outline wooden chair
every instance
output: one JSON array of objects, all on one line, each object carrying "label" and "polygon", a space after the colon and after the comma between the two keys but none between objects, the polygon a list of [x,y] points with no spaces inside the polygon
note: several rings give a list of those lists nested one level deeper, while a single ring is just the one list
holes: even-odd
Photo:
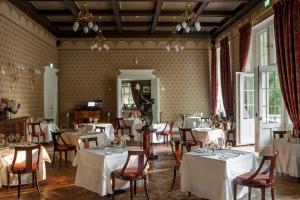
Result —
[{"label": "wooden chair", "polygon": [[[156,135],[158,141],[158,137],[159,135],[163,136],[164,140],[164,145],[167,141],[167,145],[168,147],[169,139],[168,140],[169,136],[172,136],[172,130],[174,125],[174,121],[168,121],[166,124],[166,125],[162,131],[161,132],[157,132]],[[169,128],[169,129],[166,128],[170,127]]]},{"label": "wooden chair", "polygon": [[[269,156],[263,156],[263,159],[258,169],[254,173],[252,172],[248,172],[237,177],[233,180],[234,196],[234,200],[238,199],[237,198],[237,185],[240,185],[245,186],[249,188],[249,194],[248,196],[249,200],[251,199],[251,188],[260,188],[262,193],[262,200],[265,200],[265,189],[267,188],[271,188],[271,194],[272,200],[276,199],[275,198],[274,193],[274,183],[273,178],[276,161],[277,153],[275,155]],[[266,161],[269,161],[270,163],[267,169],[261,172],[263,166]]]},{"label": "wooden chair", "polygon": [[[128,151],[128,156],[126,162],[123,167],[124,168],[118,169],[116,170],[111,173],[112,185],[112,190],[113,194],[112,195],[112,199],[114,200],[115,186],[115,178],[127,181],[131,182],[130,183],[130,199],[132,200],[133,198],[133,185],[134,187],[134,194],[136,194],[136,181],[139,180],[144,180],[144,187],[146,196],[148,200],[149,200],[147,188],[147,176],[145,172],[145,168],[147,164],[147,159],[145,163],[145,151]],[[131,156],[137,156],[138,158],[138,165],[133,167],[128,166]]]},{"label": "wooden chair", "polygon": [[43,120],[47,122],[48,123],[54,123],[54,119],[50,118],[44,118]]},{"label": "wooden chair", "polygon": [[99,126],[95,126],[95,131],[98,132],[96,131],[100,130],[100,132],[105,132],[106,128],[106,127]]},{"label": "wooden chair", "polygon": [[226,141],[225,145],[227,145],[227,142],[231,142],[232,144],[232,146],[236,146],[236,129],[231,129],[227,131],[226,136]]},{"label": "wooden chair", "polygon": [[181,114],[182,126],[183,129],[184,125],[184,119],[189,116],[186,114]]},{"label": "wooden chair", "polygon": [[282,130],[273,130],[273,135],[274,139],[278,136],[280,138],[284,138],[286,136],[288,136],[286,135],[290,133],[290,131]]},{"label": "wooden chair", "polygon": [[52,137],[53,141],[54,148],[53,151],[53,156],[52,167],[54,167],[55,157],[55,152],[58,151],[60,156],[60,166],[61,168],[62,160],[62,152],[66,153],[65,154],[65,162],[67,162],[67,152],[70,151],[75,151],[75,155],[77,151],[76,145],[71,144],[67,144],[63,139],[61,135],[64,132],[58,131],[56,132],[51,132]]},{"label": "wooden chair", "polygon": [[[197,146],[199,145],[201,149],[203,146],[203,145],[202,141],[198,140],[196,140],[192,132],[192,129],[190,128],[179,128],[179,130],[180,136],[183,142],[183,146],[184,145],[186,146],[186,150],[189,152],[191,151],[191,147],[193,146]],[[190,134],[190,138],[192,139],[187,139],[187,134]]]},{"label": "wooden chair", "polygon": [[[31,122],[27,124],[28,128],[28,133],[31,134],[32,140],[33,142],[33,138],[36,137],[37,137],[38,141],[38,145],[40,143],[40,139],[41,135],[43,138],[43,142],[46,143],[45,137],[45,133],[43,132],[41,127],[40,122]],[[38,128],[38,131],[36,131],[36,128]],[[31,132],[30,130],[31,127]]]},{"label": "wooden chair", "polygon": [[181,170],[180,169],[181,163],[183,152],[183,148],[182,141],[178,140],[178,141],[171,142],[171,146],[173,155],[175,160],[174,169],[173,180],[171,188],[171,191],[174,187],[174,186],[176,178],[177,171]]},{"label": "wooden chair", "polygon": [[[19,147],[15,147],[15,151],[13,161],[11,165],[7,168],[7,187],[9,190],[10,178],[10,173],[19,175],[18,176],[18,199],[20,198],[21,180],[21,175],[31,173],[32,175],[32,187],[34,188],[35,184],[38,191],[38,194],[40,194],[39,184],[38,183],[37,176],[37,172],[39,168],[40,147],[40,144],[38,144],[33,146]],[[20,154],[25,155],[25,161],[21,163],[16,163],[17,159]],[[37,151],[37,157],[33,159],[33,155],[34,151]]]},{"label": "wooden chair", "polygon": [[124,134],[124,130],[128,130],[130,136],[131,134],[131,127],[126,125],[123,118],[116,118],[116,131],[117,135],[120,129],[121,131],[122,137]]},{"label": "wooden chair", "polygon": [[82,146],[86,149],[89,149],[91,147],[90,142],[95,142],[96,146],[98,146],[98,138],[96,137],[92,137],[88,138],[84,138],[78,139],[78,146],[80,150],[81,148],[81,143],[85,144]]}]

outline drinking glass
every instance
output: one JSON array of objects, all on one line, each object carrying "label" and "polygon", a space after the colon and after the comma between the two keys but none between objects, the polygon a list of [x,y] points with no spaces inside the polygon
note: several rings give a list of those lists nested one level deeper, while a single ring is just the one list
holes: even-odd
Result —
[{"label": "drinking glass", "polygon": [[14,139],[15,139],[13,134],[10,134],[8,138],[9,142],[12,143],[13,143]]},{"label": "drinking glass", "polygon": [[20,135],[21,134],[17,133],[16,132],[15,137],[16,142],[20,142]]},{"label": "drinking glass", "polygon": [[232,142],[227,142],[226,145],[227,149],[231,150],[232,146]]}]

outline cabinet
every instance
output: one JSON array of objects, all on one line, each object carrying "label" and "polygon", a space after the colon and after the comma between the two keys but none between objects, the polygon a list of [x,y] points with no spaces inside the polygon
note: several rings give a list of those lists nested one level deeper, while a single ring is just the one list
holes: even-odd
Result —
[{"label": "cabinet", "polygon": [[76,122],[80,123],[89,122],[89,118],[98,118],[98,121],[101,121],[101,110],[81,110],[79,111],[75,111],[74,114],[74,118]]},{"label": "cabinet", "polygon": [[20,134],[20,136],[24,136],[25,140],[27,138],[26,131],[26,124],[28,117],[21,117],[19,118],[11,118],[6,120],[0,121],[0,133],[5,135],[5,137],[7,137],[11,134]]}]

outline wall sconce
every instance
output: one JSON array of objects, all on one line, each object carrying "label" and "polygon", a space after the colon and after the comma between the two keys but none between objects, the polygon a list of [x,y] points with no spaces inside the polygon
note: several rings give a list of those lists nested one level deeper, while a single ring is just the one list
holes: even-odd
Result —
[{"label": "wall sconce", "polygon": [[163,93],[165,91],[165,87],[162,87],[161,90]]},{"label": "wall sconce", "polygon": [[5,74],[5,71],[4,66],[1,66],[1,73],[4,77]]},{"label": "wall sconce", "polygon": [[40,78],[41,74],[42,73],[40,69],[34,69],[33,72],[33,77],[31,81],[32,85],[31,83],[31,89],[35,89],[33,88],[35,87],[37,83],[39,78]]},{"label": "wall sconce", "polygon": [[25,67],[24,66],[20,64],[16,64],[15,69],[16,70],[12,70],[12,73],[10,75],[11,88],[14,89],[16,84],[18,81],[21,75],[21,74]]},{"label": "wall sconce", "polygon": [[137,65],[138,64],[138,60],[137,55],[134,59],[135,64]]}]

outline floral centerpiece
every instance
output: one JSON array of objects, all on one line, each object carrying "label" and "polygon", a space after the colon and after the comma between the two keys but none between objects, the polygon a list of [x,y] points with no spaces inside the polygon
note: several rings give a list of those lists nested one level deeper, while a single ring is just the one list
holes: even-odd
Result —
[{"label": "floral centerpiece", "polygon": [[10,100],[6,98],[1,98],[0,101],[0,111],[4,113],[4,119],[8,118],[9,113],[16,114],[17,114],[21,106],[21,103],[16,100]]}]

